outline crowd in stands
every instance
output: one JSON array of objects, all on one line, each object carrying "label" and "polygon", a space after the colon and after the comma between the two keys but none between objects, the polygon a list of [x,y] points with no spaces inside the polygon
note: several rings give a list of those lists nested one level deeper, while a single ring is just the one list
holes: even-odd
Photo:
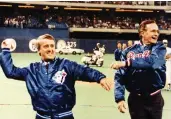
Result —
[{"label": "crowd in stands", "polygon": [[[62,11],[63,13],[61,14],[61,10],[59,9],[58,11],[54,10],[50,11],[39,11],[35,12],[34,10],[25,13],[24,12],[20,13],[18,12],[21,10],[18,10],[17,14],[13,14],[11,10],[7,12],[12,14],[1,14],[0,17],[0,26],[3,27],[22,28],[20,29],[27,28],[47,28],[51,29],[58,28],[93,28],[114,29],[136,29],[139,27],[139,23],[144,20],[147,19],[152,19],[156,21],[158,25],[161,30],[170,30],[171,28],[171,17],[169,14],[163,13],[144,13],[144,15],[139,15],[142,13],[128,13],[122,12],[124,13],[118,13],[114,11],[97,11],[99,12],[93,11],[86,11],[88,12],[82,11]],[[128,2],[129,4],[129,1],[124,2]]]},{"label": "crowd in stands", "polygon": [[171,28],[171,19],[167,19],[167,21],[162,15],[159,19],[153,18],[144,18],[136,19],[136,17],[132,18],[127,16],[117,16],[110,18],[101,18],[95,15],[93,17],[89,17],[85,15],[79,16],[69,16],[71,15],[65,16],[59,16],[55,19],[54,19],[51,17],[45,19],[40,21],[39,19],[30,15],[28,17],[24,16],[9,17],[5,17],[3,26],[5,27],[22,28],[52,28],[50,29],[57,28],[64,28],[68,27],[73,28],[94,28],[119,29],[136,29],[139,27],[139,23],[143,20],[147,19],[151,19],[156,20],[161,30],[170,30]]},{"label": "crowd in stands", "polygon": [[36,18],[30,15],[26,18],[26,16],[21,16],[9,17],[5,17],[4,20],[4,26],[7,27],[21,28],[21,29],[26,27],[29,28],[42,28],[43,26]]},{"label": "crowd in stands", "polygon": [[62,1],[65,2],[80,3],[84,3],[99,4],[105,4],[120,5],[143,5],[147,6],[148,5],[163,6],[170,5],[170,2],[162,1],[156,1],[152,2],[146,1]]},{"label": "crowd in stands", "polygon": [[42,17],[40,18],[41,15],[38,17],[30,15],[26,16],[18,16],[8,17],[4,17],[3,24],[0,25],[1,26],[5,27],[18,28],[22,28],[20,29],[27,28],[52,28],[50,29],[57,28],[64,28],[68,27],[66,23],[65,24],[63,20],[62,22],[62,17],[60,16],[56,17],[58,18],[54,17],[57,19],[53,19],[52,16],[48,17]]}]

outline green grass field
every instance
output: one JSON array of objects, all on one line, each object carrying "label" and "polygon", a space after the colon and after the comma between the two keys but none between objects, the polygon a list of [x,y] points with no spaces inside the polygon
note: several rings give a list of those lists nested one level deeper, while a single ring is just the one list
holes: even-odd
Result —
[{"label": "green grass field", "polygon": [[[120,113],[117,109],[117,106],[115,102],[114,103],[113,89],[109,92],[105,91],[101,86],[95,83],[89,83],[77,82],[75,88],[76,86],[77,101],[76,105],[73,110],[74,115],[76,119],[130,119],[128,111],[124,114]],[[26,82],[7,79],[0,68],[0,96],[0,119],[34,119],[35,117],[35,112],[33,111],[31,103],[29,94],[27,92],[26,85],[25,87],[25,83]],[[31,54],[23,53],[15,53],[11,56],[13,56],[14,64],[17,66],[21,67],[28,66],[30,62],[40,61],[40,60],[39,56],[35,53],[29,53]],[[92,66],[92,68],[94,68],[102,72],[107,75],[107,77],[113,79],[114,74],[114,70],[110,69],[109,67],[114,58],[112,54],[106,54],[104,57],[104,62],[105,60],[103,67],[98,67]],[[165,100],[165,103],[163,115],[163,119],[170,119],[171,117],[171,92],[163,91],[162,92],[163,96]],[[84,55],[57,55],[57,56],[66,58],[77,62],[80,63],[81,57]],[[128,94],[129,93],[126,93],[126,99]]]}]

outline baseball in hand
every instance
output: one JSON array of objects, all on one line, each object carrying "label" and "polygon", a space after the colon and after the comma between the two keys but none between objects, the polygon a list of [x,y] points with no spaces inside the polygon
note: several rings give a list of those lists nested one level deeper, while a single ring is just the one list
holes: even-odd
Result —
[{"label": "baseball in hand", "polygon": [[10,38],[9,39],[5,39],[1,44],[1,48],[9,48],[11,50],[9,51],[14,51],[16,48],[16,41],[14,39]]}]

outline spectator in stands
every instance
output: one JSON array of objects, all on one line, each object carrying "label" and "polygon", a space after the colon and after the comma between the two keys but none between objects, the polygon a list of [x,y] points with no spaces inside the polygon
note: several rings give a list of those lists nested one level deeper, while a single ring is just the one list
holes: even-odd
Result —
[{"label": "spectator in stands", "polygon": [[[62,11],[67,13],[62,16],[60,16],[61,12],[60,10],[56,12],[57,11],[53,10],[51,11],[47,11],[47,15],[40,12],[39,16],[33,14],[33,12],[29,14],[28,16],[26,12],[25,15],[20,15],[16,16],[12,15],[14,13],[11,13],[11,15],[12,16],[3,18],[3,22],[1,26],[19,28],[47,28],[47,26],[52,29],[56,28],[54,27],[60,28],[61,26],[65,26],[63,22],[65,22],[69,27],[78,28],[93,28],[122,29],[137,29],[141,20],[148,19],[153,19],[155,18],[158,24],[160,29],[165,30],[171,29],[171,23],[170,16],[166,14],[162,16],[166,16],[164,17],[155,17],[155,14],[151,15],[151,18],[144,16],[142,18],[138,18],[136,15],[140,13],[134,13],[135,15],[131,15],[127,14],[123,15],[116,15],[116,16],[109,12],[109,15],[105,14],[103,15],[99,15],[104,13],[103,12],[99,12],[99,14],[94,15],[88,14],[84,12],[86,11],[75,11],[75,13],[70,12],[70,15],[68,11]],[[94,3],[111,4],[130,5],[134,3],[135,2],[137,6],[138,5],[147,5],[149,1],[135,1],[131,2],[127,1],[114,1],[112,2],[93,2]],[[54,21],[58,21],[58,24],[55,24]],[[4,17],[4,14],[0,16]],[[91,3],[93,3],[92,2],[88,2]]]},{"label": "spectator in stands", "polygon": [[139,23],[135,23],[135,29],[138,29],[139,27]]}]

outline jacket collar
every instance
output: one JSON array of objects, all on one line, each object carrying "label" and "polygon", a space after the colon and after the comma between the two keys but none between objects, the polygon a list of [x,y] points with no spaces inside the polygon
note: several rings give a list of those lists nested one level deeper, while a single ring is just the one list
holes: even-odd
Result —
[{"label": "jacket collar", "polygon": [[[58,58],[56,57],[55,56],[54,60],[46,62],[46,61],[41,60],[42,66],[41,64],[42,68],[42,70],[44,73],[48,73],[46,72],[50,73],[54,71],[56,64],[56,62]],[[47,65],[49,66],[46,66]]]}]

